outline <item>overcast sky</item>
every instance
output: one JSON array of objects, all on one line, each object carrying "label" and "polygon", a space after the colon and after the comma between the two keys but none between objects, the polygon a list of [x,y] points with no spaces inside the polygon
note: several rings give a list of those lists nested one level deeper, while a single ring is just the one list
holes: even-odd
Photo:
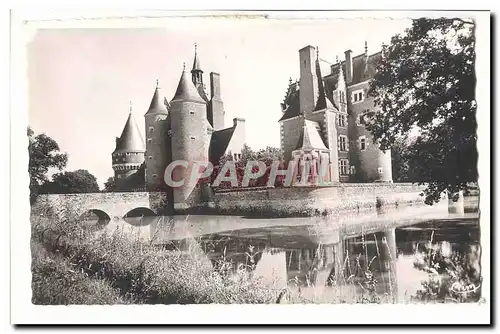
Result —
[{"label": "overcast sky", "polygon": [[[43,132],[55,139],[63,152],[70,154],[66,170],[87,169],[98,178],[100,186],[112,175],[111,154],[115,146],[115,137],[120,135],[129,112],[129,100],[133,105],[133,115],[144,134],[144,114],[150,104],[157,78],[164,94],[170,101],[175,93],[184,61],[189,71],[192,65],[195,41],[197,45],[205,82],[209,88],[209,73],[213,71],[221,74],[221,92],[226,112],[225,126],[230,126],[234,117],[246,118],[247,141],[250,146],[257,149],[268,145],[279,147],[279,119],[281,115],[280,105],[285,94],[289,78],[298,79],[299,71],[298,50],[307,45],[319,46],[320,58],[334,62],[337,55],[343,60],[345,50],[351,49],[356,56],[364,51],[364,41],[368,42],[369,53],[379,51],[382,42],[388,43],[391,36],[402,31],[411,24],[409,20],[393,19],[268,20],[262,19],[186,19],[171,19],[160,28],[122,29],[91,29],[39,30],[28,47],[29,104],[29,122],[36,134]],[[322,63],[323,75],[328,72],[328,64]]]}]

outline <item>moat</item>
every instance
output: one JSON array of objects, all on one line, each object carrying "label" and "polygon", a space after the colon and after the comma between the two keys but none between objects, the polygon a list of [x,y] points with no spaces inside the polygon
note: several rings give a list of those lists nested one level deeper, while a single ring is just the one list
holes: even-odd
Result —
[{"label": "moat", "polygon": [[[326,302],[338,300],[355,300],[368,291],[378,296],[385,296],[387,301],[405,302],[411,300],[423,287],[421,283],[440,276],[435,269],[423,264],[425,255],[432,249],[438,249],[441,254],[449,254],[465,260],[479,277],[480,241],[479,221],[477,212],[461,214],[450,214],[424,206],[399,209],[352,214],[335,217],[283,218],[274,219],[236,216],[218,216],[202,215],[158,217],[131,217],[118,221],[105,222],[105,230],[111,231],[118,228],[129,232],[133,238],[144,239],[157,245],[185,251],[203,257],[220,270],[220,264],[226,266],[225,270],[250,270],[273,289],[300,290],[303,297],[318,300],[318,295]],[[86,221],[92,225],[96,221]]]}]

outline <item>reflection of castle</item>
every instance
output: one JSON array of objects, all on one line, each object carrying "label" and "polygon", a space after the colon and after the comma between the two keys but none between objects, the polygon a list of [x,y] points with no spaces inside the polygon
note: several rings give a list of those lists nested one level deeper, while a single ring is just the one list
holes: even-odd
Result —
[{"label": "reflection of castle", "polygon": [[349,182],[392,182],[391,157],[390,151],[384,153],[373,143],[371,134],[363,127],[367,120],[364,114],[374,108],[373,98],[368,97],[369,80],[374,77],[376,65],[383,56],[382,51],[369,56],[365,43],[365,53],[352,58],[352,50],[345,51],[345,61],[332,64],[330,73],[323,76],[320,69],[318,53],[313,46],[306,46],[299,51],[300,67],[300,81],[290,83],[282,107],[282,116],[280,120],[281,134],[281,144],[287,160],[316,160],[314,174],[322,163],[329,164],[327,178],[332,181]]},{"label": "reflection of castle", "polygon": [[176,160],[218,162],[219,158],[225,154],[231,153],[236,158],[240,157],[245,140],[245,120],[241,118],[234,118],[232,127],[224,128],[224,110],[220,86],[220,75],[214,72],[210,73],[210,97],[207,96],[198,54],[195,49],[194,60],[190,79],[184,68],[174,96],[170,102],[163,95],[157,83],[150,105],[145,115],[146,138],[145,142],[132,115],[131,110],[121,136],[116,139],[116,148],[112,155],[112,162],[118,192],[143,189],[150,191],[165,190],[164,172],[170,162]]}]

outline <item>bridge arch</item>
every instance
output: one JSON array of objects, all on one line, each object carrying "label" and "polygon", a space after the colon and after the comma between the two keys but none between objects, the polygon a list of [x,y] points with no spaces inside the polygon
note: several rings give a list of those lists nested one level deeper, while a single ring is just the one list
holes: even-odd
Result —
[{"label": "bridge arch", "polygon": [[98,209],[89,209],[84,212],[79,216],[79,220],[83,225],[85,227],[101,228],[108,224],[111,220],[111,218],[109,214],[102,210]]},{"label": "bridge arch", "polygon": [[129,211],[123,216],[123,220],[130,224],[134,226],[144,226],[149,225],[159,218],[157,215],[152,209],[145,207],[138,207]]}]

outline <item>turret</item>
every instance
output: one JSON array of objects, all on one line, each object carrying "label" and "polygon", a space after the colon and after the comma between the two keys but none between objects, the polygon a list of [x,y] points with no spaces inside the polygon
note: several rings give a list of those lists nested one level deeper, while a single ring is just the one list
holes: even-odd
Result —
[{"label": "turret", "polygon": [[116,137],[116,146],[114,151],[112,154],[112,167],[115,173],[115,178],[118,188],[121,188],[121,185],[126,182],[126,179],[140,168],[144,161],[145,146],[144,141],[136,122],[132,114],[132,108],[131,105],[127,120],[120,137]]},{"label": "turret", "polygon": [[195,42],[194,47],[195,45],[195,51],[192,70],[191,71],[191,75],[192,81],[198,92],[205,102],[209,101],[207,96],[206,95],[205,88],[206,88],[203,82],[203,70],[201,69],[200,62],[197,50],[197,45]]},{"label": "turret", "polygon": [[168,102],[161,93],[161,90],[157,81],[153,96],[149,108],[145,115],[146,152],[145,155],[146,173],[145,177],[146,183],[146,189],[150,191],[165,190],[164,172],[168,164],[171,160],[171,151],[168,134],[170,127],[168,113]]},{"label": "turret", "polygon": [[[175,95],[170,103],[171,107],[169,115],[171,121],[172,135],[171,139],[172,147],[172,161],[185,161],[189,164],[189,168],[178,167],[173,170],[171,178],[175,181],[188,180],[191,172],[192,163],[201,161],[208,162],[208,152],[209,144],[207,140],[207,134],[208,126],[206,104],[203,98],[201,97],[193,83],[189,78],[184,68],[180,78],[178,86]],[[184,204],[191,194],[193,188],[183,187],[174,188],[174,209],[182,209]]]}]

